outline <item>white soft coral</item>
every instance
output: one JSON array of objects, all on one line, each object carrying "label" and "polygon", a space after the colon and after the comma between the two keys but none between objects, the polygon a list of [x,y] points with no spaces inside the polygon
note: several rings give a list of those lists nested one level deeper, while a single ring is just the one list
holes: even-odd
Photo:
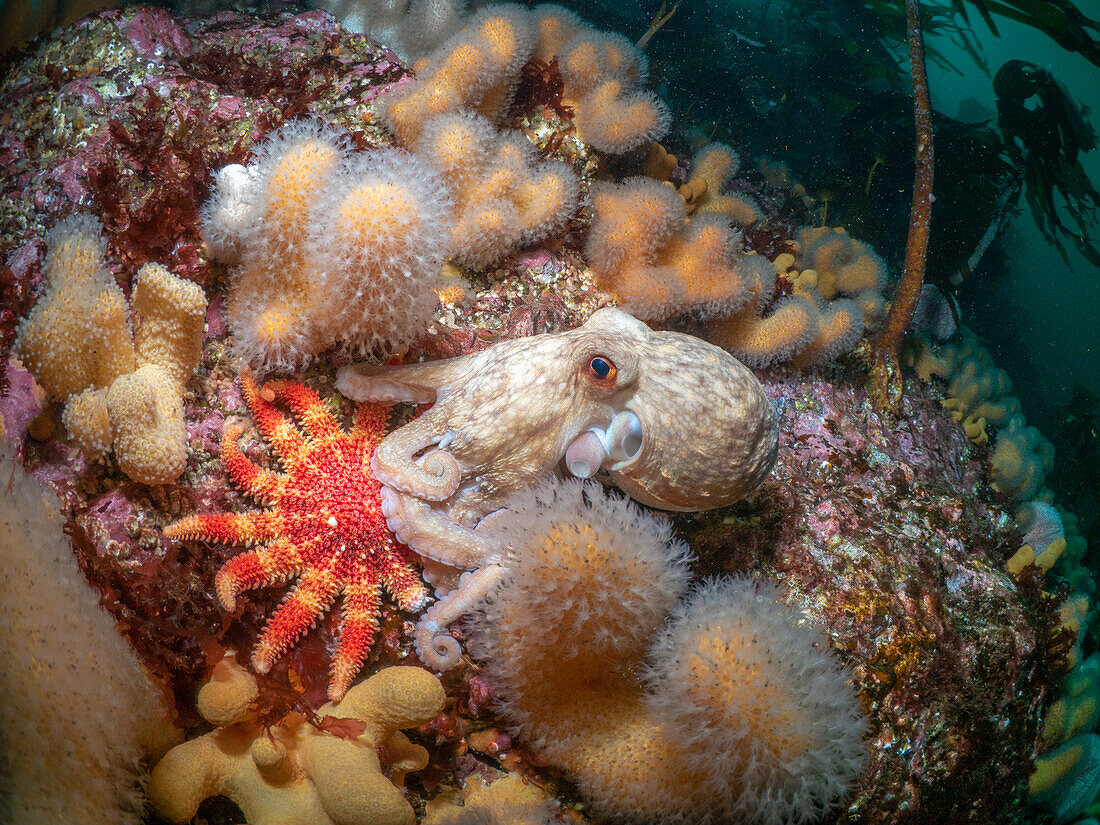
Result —
[{"label": "white soft coral", "polygon": [[265,368],[294,369],[338,343],[363,353],[392,351],[425,329],[437,303],[436,291],[450,228],[451,199],[437,172],[414,157],[391,148],[352,154],[348,150],[346,138],[331,127],[311,121],[294,121],[269,137],[257,148],[255,161],[247,167],[228,166],[216,174],[213,196],[203,212],[203,233],[210,253],[233,265],[226,315],[239,353],[248,362]]}]

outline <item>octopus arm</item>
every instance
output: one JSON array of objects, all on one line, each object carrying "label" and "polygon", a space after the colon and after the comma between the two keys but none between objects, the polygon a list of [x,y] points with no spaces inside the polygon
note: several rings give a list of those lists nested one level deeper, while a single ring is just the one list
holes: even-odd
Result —
[{"label": "octopus arm", "polygon": [[501,554],[501,547],[496,541],[475,530],[462,526],[417,497],[383,486],[382,491],[383,512],[387,519],[387,524],[401,542],[419,554],[450,566],[468,570],[480,567],[499,558]]},{"label": "octopus arm", "polygon": [[418,656],[424,663],[437,672],[446,672],[459,664],[462,653],[460,644],[455,638],[445,633],[446,626],[460,618],[483,601],[501,580],[504,568],[496,563],[463,574],[457,587],[441,597],[424,615],[417,625],[414,642]]},{"label": "octopus arm", "polygon": [[[449,497],[458,487],[461,481],[462,471],[454,456],[442,449],[430,449],[441,442],[442,435],[437,432],[435,417],[429,412],[396,431],[383,440],[372,457],[370,468],[374,478],[383,484],[431,501],[440,501]],[[427,448],[427,452],[417,459]]]},{"label": "octopus arm", "polygon": [[338,391],[355,401],[390,405],[398,403],[426,404],[436,402],[439,389],[458,384],[471,367],[471,362],[477,355],[470,355],[438,361],[397,366],[362,364],[345,366],[339,372],[336,385]]}]

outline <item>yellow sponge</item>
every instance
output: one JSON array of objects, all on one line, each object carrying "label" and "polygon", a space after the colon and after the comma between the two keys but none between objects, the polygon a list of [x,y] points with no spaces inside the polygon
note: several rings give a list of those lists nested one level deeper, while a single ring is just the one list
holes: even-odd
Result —
[{"label": "yellow sponge", "polygon": [[313,725],[297,713],[266,729],[252,717],[249,702],[258,693],[254,678],[228,656],[216,666],[210,682],[199,692],[199,707],[207,721],[222,727],[172,749],[153,769],[148,791],[155,811],[171,823],[185,823],[193,817],[200,803],[209,796],[223,795],[237,803],[251,825],[284,825],[291,822],[323,825],[415,825],[415,813],[400,791],[407,773],[427,765],[428,751],[406,739],[399,729],[426,724],[442,711],[446,699],[440,681],[423,669],[409,667],[388,667],[350,690],[339,704],[328,703],[317,711],[318,718],[339,723],[347,734],[340,736]]}]

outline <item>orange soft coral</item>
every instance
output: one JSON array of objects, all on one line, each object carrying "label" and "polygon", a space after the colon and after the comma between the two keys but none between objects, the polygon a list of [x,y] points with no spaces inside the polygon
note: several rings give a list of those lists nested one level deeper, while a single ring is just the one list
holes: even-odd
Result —
[{"label": "orange soft coral", "polygon": [[149,484],[170,483],[182,473],[187,459],[187,439],[183,422],[183,389],[200,356],[207,303],[201,287],[176,276],[157,263],[147,263],[135,274],[132,293],[133,335],[125,298],[106,268],[102,226],[95,218],[77,215],[59,223],[48,235],[44,293],[17,329],[15,349],[48,394],[65,403],[62,419],[72,441],[92,459],[113,450],[121,470],[135,480]]},{"label": "orange soft coral", "polygon": [[646,79],[645,55],[621,36],[596,31],[571,13],[554,6],[544,6],[532,12],[516,7],[496,5],[481,10],[438,49],[417,65],[417,76],[412,82],[385,92],[375,103],[389,129],[408,147],[416,142],[432,117],[471,109],[498,124],[507,114],[525,64],[532,59],[547,64],[558,59],[564,82],[563,98],[576,114],[575,120],[580,138],[600,151],[617,154],[640,147],[666,133],[670,116],[666,105],[655,96],[636,87]]},{"label": "orange soft coral", "polygon": [[[842,230],[804,229],[800,234],[801,260],[789,253],[782,253],[769,265],[757,256],[753,272],[752,300],[739,313],[710,321],[708,327],[711,338],[752,366],[762,367],[788,360],[800,369],[825,363],[853,348],[866,329],[873,328],[881,321],[884,305],[881,289],[886,277],[885,264],[868,246],[851,238]],[[791,294],[773,301],[778,273]],[[820,264],[821,271],[811,267],[810,263]]]},{"label": "orange soft coral", "polygon": [[817,292],[828,301],[840,296],[850,298],[860,305],[866,325],[870,328],[877,326],[885,315],[882,291],[886,283],[887,269],[885,262],[870,246],[853,238],[842,228],[819,227],[805,229],[798,235],[798,245],[801,249],[798,264],[803,271],[813,270],[816,274]]},{"label": "orange soft coral", "polygon": [[558,161],[540,161],[530,143],[516,133],[499,132],[486,117],[468,111],[435,116],[424,128],[415,144],[416,154],[439,169],[455,199],[455,223],[450,236],[450,255],[460,262],[473,267],[484,268],[496,262],[522,245],[534,243],[560,230],[576,211],[579,186],[576,176],[566,164]]},{"label": "orange soft coral", "polygon": [[632,90],[619,79],[613,78],[603,82],[576,102],[577,126],[580,139],[598,150],[612,154],[625,153],[663,136],[668,130],[670,115],[666,105],[654,94],[644,91]]},{"label": "orange soft coral", "polygon": [[863,759],[863,721],[848,677],[827,649],[824,636],[784,603],[777,586],[744,578],[710,581],[689,592],[686,548],[672,537],[669,524],[595,484],[553,482],[514,496],[488,529],[508,550],[505,579],[473,626],[471,642],[505,719],[528,745],[572,775],[595,814],[614,821],[680,823],[731,821],[768,825],[816,820],[859,775]]},{"label": "orange soft coral", "polygon": [[523,66],[531,56],[535,43],[533,20],[525,9],[499,5],[484,9],[476,14],[435,52],[429,55],[414,81],[387,92],[378,98],[376,104],[388,127],[407,146],[415,143],[428,119],[436,115],[470,108],[496,121],[505,115]]},{"label": "orange soft coral", "polygon": [[709,215],[687,222],[684,202],[672,187],[642,176],[620,184],[598,183],[592,187],[593,223],[584,254],[601,287],[617,296],[627,310],[647,320],[690,311],[707,315],[728,314],[740,308],[749,297],[748,283],[740,271],[739,235],[718,215]]},{"label": "orange soft coral", "polygon": [[424,330],[436,306],[436,288],[450,230],[451,199],[439,174],[416,158],[393,148],[349,154],[346,135],[313,121],[293,121],[268,137],[256,150],[256,160],[248,167],[228,167],[217,175],[214,193],[203,215],[203,232],[211,251],[233,264],[226,309],[235,347],[247,362],[269,368],[294,369],[337,343],[364,353],[390,352]]},{"label": "orange soft coral", "polygon": [[739,169],[740,161],[736,152],[726,144],[712,142],[699,151],[694,158],[691,178],[680,190],[692,213],[717,213],[725,216],[736,225],[748,227],[760,222],[765,217],[760,207],[747,196],[736,193],[723,194],[722,190]]},{"label": "orange soft coral", "polygon": [[[344,432],[315,392],[292,381],[272,381],[260,389],[246,370],[241,379],[242,390],[259,429],[267,437],[287,470],[282,474],[258,468],[244,457],[235,443],[241,429],[228,427],[222,441],[223,461],[232,480],[251,496],[272,506],[269,510],[243,513],[203,514],[186,517],[164,528],[169,538],[199,538],[226,544],[261,544],[233,558],[218,572],[215,583],[218,598],[226,610],[233,611],[240,591],[300,579],[268,622],[252,654],[252,665],[262,674],[343,595],[343,615],[329,690],[330,699],[340,700],[363,663],[377,630],[382,588],[387,590],[403,610],[416,611],[424,605],[428,594],[412,566],[412,555],[387,529],[381,507],[380,486],[366,469],[385,428],[386,409],[369,404],[359,405],[351,432]],[[276,400],[286,404],[305,431],[304,436],[272,404]]]}]

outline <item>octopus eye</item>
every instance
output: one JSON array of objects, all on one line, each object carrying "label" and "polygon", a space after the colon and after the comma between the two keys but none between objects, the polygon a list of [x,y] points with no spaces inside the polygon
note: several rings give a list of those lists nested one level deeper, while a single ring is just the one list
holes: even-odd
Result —
[{"label": "octopus eye", "polygon": [[608,359],[598,356],[592,358],[589,364],[589,370],[592,376],[602,383],[610,383],[615,380],[617,372],[615,365]]}]

